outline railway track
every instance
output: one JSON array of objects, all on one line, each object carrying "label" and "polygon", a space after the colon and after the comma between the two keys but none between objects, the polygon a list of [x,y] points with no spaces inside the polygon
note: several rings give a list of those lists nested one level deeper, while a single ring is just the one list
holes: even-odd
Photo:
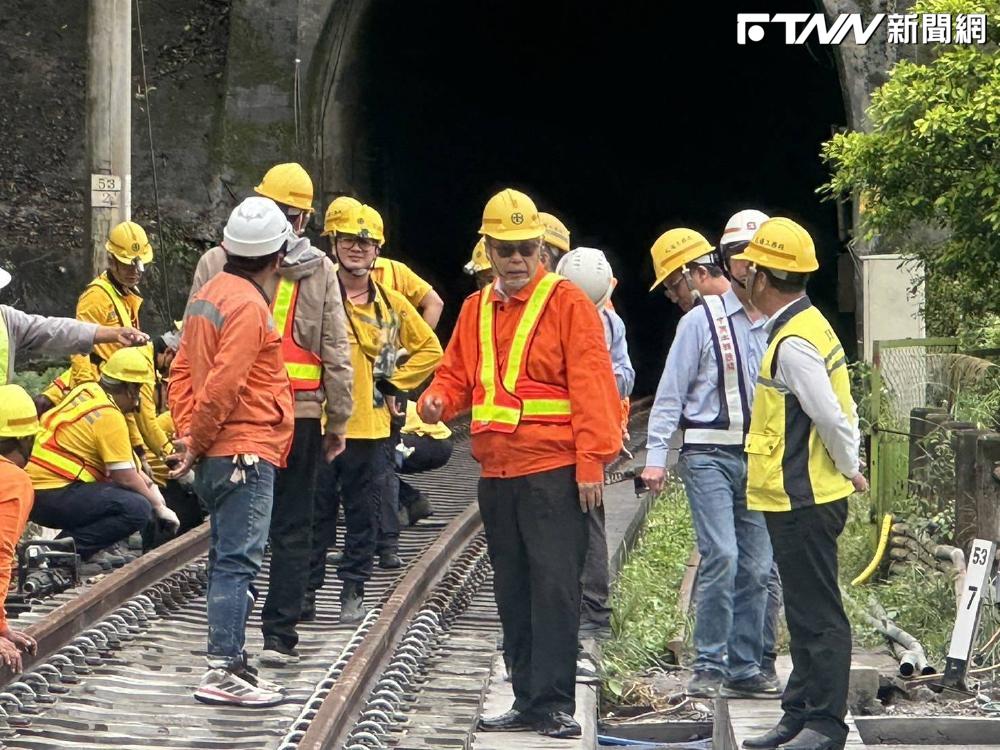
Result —
[{"label": "railway track", "polygon": [[[459,429],[452,461],[443,469],[408,479],[432,495],[435,516],[401,532],[400,553],[407,565],[400,571],[377,570],[365,593],[372,610],[357,627],[337,623],[339,582],[333,579],[318,593],[316,621],[300,624],[300,664],[283,668],[262,668],[262,675],[286,687],[288,698],[281,705],[265,709],[230,708],[198,704],[191,695],[204,670],[207,523],[98,581],[36,605],[16,621],[39,641],[39,655],[26,660],[22,675],[0,672],[0,748],[91,750],[123,749],[296,750],[441,747],[439,733],[454,735],[447,745],[461,747],[460,738],[471,736],[499,626],[492,605],[490,570],[475,499],[478,470],[468,451],[468,437]],[[247,626],[247,649],[252,655],[261,651],[259,606]],[[267,559],[257,588],[267,590]]]}]

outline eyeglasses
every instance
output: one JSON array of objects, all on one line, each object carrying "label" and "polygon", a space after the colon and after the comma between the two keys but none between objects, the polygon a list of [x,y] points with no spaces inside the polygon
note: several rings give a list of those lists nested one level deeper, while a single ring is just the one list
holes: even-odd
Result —
[{"label": "eyeglasses", "polygon": [[488,242],[488,247],[497,254],[498,257],[505,259],[510,258],[516,253],[525,258],[531,257],[538,252],[541,244],[536,240],[525,240],[521,241],[510,241]]},{"label": "eyeglasses", "polygon": [[362,250],[368,252],[376,248],[378,243],[374,240],[359,237],[355,235],[337,235],[336,242],[338,247],[345,250],[350,249],[356,246]]}]

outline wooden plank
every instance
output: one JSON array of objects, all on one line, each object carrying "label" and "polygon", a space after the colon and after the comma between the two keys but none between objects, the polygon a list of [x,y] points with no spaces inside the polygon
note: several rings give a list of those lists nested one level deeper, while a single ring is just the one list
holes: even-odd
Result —
[{"label": "wooden plank", "polygon": [[681,618],[681,624],[678,631],[668,643],[666,648],[673,654],[677,664],[681,664],[686,636],[686,628],[688,615],[693,595],[700,559],[700,555],[696,547],[691,551],[682,580],[678,603],[678,608]]}]

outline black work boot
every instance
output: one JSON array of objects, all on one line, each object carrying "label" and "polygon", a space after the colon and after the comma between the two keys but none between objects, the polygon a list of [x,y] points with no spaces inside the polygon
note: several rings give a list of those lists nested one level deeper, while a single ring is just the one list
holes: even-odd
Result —
[{"label": "black work boot", "polygon": [[802,730],[802,725],[794,726],[780,721],[775,727],[762,735],[745,739],[742,746],[751,750],[774,750],[785,743],[792,741]]},{"label": "black work boot", "polygon": [[408,515],[409,525],[414,525],[421,520],[433,516],[433,509],[429,499],[424,492],[418,490],[418,499],[412,503],[408,509]]},{"label": "black work boot", "polygon": [[339,622],[343,624],[352,624],[361,621],[367,612],[363,602],[364,591],[363,584],[352,581],[345,581],[340,597],[341,608],[339,618]]}]

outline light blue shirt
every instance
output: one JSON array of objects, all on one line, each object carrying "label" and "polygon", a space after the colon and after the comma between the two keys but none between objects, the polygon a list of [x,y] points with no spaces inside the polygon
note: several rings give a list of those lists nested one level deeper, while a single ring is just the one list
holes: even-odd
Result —
[{"label": "light blue shirt", "polygon": [[[700,304],[684,315],[678,325],[666,361],[649,418],[646,466],[665,467],[671,439],[678,428],[681,415],[693,421],[708,422],[715,420],[720,414],[718,367],[710,324],[704,310]],[[751,404],[759,366],[767,346],[766,317],[752,322],[732,289],[721,296],[742,360],[744,385],[748,404]]]},{"label": "light blue shirt", "polygon": [[635,372],[629,356],[626,337],[626,331],[624,322],[618,314],[612,310],[606,309],[600,311],[604,327],[605,337],[613,367],[613,371],[617,385],[619,396],[624,399],[629,396],[633,390],[635,378]]}]

